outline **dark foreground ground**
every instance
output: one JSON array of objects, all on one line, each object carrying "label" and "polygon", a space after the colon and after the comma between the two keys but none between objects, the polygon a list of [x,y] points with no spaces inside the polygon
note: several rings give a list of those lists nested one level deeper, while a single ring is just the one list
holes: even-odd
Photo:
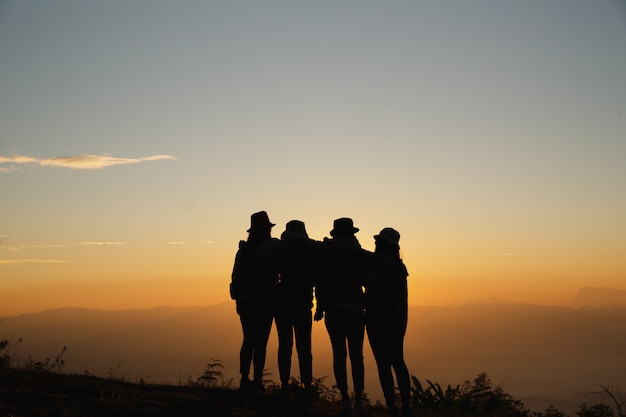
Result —
[{"label": "dark foreground ground", "polygon": [[[313,400],[301,395],[272,392],[243,392],[237,389],[213,388],[198,386],[180,386],[133,383],[85,375],[71,375],[47,372],[0,368],[0,417],[44,417],[61,416],[66,417],[91,416],[155,416],[259,416],[333,416],[338,410],[337,404],[317,399]],[[373,407],[367,413],[372,416],[386,416],[385,412]]]},{"label": "dark foreground ground", "polygon": [[[232,388],[214,387],[192,383],[185,385],[165,385],[138,383],[89,375],[67,374],[48,371],[0,367],[0,417],[93,417],[108,416],[155,417],[174,416],[178,417],[197,416],[222,417],[326,417],[338,415],[339,407],[332,389],[319,385],[315,395],[306,395],[298,388],[289,387],[291,391],[285,393],[271,388],[265,391],[244,391]],[[445,390],[436,383],[426,390],[414,389],[412,403],[417,399],[419,410],[411,415],[422,417],[567,417],[563,413],[551,407],[543,412],[532,412],[524,407],[522,403],[490,384],[486,374],[482,374],[469,386],[460,389],[448,386]],[[617,417],[625,415],[621,409],[626,403],[619,391],[607,391],[613,400],[613,404],[619,404],[617,414],[604,404],[590,406],[584,405],[575,413],[577,417]],[[379,404],[366,404],[366,417],[389,417],[386,407]]]}]

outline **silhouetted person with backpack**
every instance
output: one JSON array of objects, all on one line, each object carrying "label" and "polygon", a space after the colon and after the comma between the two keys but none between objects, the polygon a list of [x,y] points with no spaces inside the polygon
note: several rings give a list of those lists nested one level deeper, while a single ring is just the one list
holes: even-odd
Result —
[{"label": "silhouetted person with backpack", "polygon": [[286,229],[281,236],[281,240],[285,245],[285,251],[281,265],[281,280],[278,286],[278,294],[275,318],[279,342],[278,351],[278,362],[281,384],[283,389],[288,389],[291,373],[291,363],[294,335],[299,366],[301,382],[307,390],[311,389],[312,383],[312,344],[311,340],[314,276],[316,269],[303,249],[311,241],[308,237],[304,223],[299,220],[291,220],[286,225]]},{"label": "silhouetted person with backpack", "polygon": [[404,360],[403,347],[408,318],[407,283],[408,272],[400,256],[399,245],[400,234],[392,228],[384,228],[378,235],[374,236],[376,246],[371,266],[371,271],[366,288],[366,326],[368,338],[376,361],[381,385],[387,406],[392,415],[398,415],[392,368],[395,372],[400,394],[403,415],[410,415],[410,375]]},{"label": "silhouetted person with backpack", "polygon": [[[238,250],[235,258],[230,287],[231,298],[235,300],[237,312],[240,317],[243,334],[243,340],[240,352],[240,358],[241,388],[248,388],[263,389],[262,380],[266,357],[266,350],[274,315],[274,310],[276,299],[276,289],[279,279],[279,263],[282,243],[277,239],[271,237],[271,230],[274,224],[269,221],[269,217],[264,210],[251,215],[251,227],[246,231],[249,233],[247,241],[240,241]],[[248,378],[252,363],[254,364],[252,381]]]},{"label": "silhouetted person with backpack", "polygon": [[332,238],[325,238],[322,244],[325,268],[316,289],[318,305],[314,320],[320,320],[324,317],[333,352],[333,369],[337,385],[342,398],[342,414],[350,415],[352,405],[349,395],[347,377],[347,356],[349,355],[355,394],[354,409],[359,414],[363,413],[362,397],[364,388],[364,372],[363,349],[365,327],[364,314],[364,297],[363,288],[366,272],[363,263],[363,252],[355,234],[359,229],[354,227],[351,218],[341,218],[334,221],[334,227],[330,233]]}]

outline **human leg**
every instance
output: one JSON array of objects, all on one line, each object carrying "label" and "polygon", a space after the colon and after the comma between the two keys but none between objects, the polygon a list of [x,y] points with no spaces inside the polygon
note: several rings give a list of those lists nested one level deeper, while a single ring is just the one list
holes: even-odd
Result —
[{"label": "human leg", "polygon": [[367,322],[367,333],[369,342],[373,352],[377,367],[379,379],[386,403],[390,410],[395,408],[396,399],[392,371],[392,367],[390,349],[389,343],[390,343],[387,327],[384,322],[375,317],[368,317]]},{"label": "human leg", "polygon": [[242,329],[243,339],[239,355],[240,363],[239,371],[241,375],[241,386],[243,386],[250,382],[249,375],[253,357],[254,347],[254,338],[256,321],[255,321],[254,316],[250,311],[243,306],[238,305],[238,312]]},{"label": "human leg", "polygon": [[273,320],[273,315],[270,309],[259,308],[255,313],[256,324],[254,338],[253,367],[253,383],[258,386],[262,386],[262,381],[266,358],[266,351]]},{"label": "human leg", "polygon": [[289,382],[291,370],[291,359],[292,355],[294,334],[293,329],[293,321],[291,312],[282,310],[276,315],[276,325],[278,337],[278,362],[280,381],[285,388]]},{"label": "human leg", "polygon": [[347,335],[348,349],[351,365],[355,393],[362,392],[364,389],[364,371],[363,348],[365,329],[365,324],[363,314],[349,311],[348,316],[348,328],[346,333]]},{"label": "human leg", "polygon": [[312,314],[310,309],[306,309],[296,314],[294,324],[296,347],[298,357],[300,376],[302,382],[307,389],[312,386],[312,343],[311,339],[312,325]]},{"label": "human leg", "polygon": [[391,363],[395,371],[397,383],[399,388],[403,411],[410,411],[410,375],[403,354],[403,335],[397,335],[392,342],[393,350],[391,356]]},{"label": "human leg", "polygon": [[365,328],[364,318],[362,313],[352,312],[347,313],[347,335],[348,349],[350,360],[355,397],[354,402],[354,409],[359,414],[364,413],[362,399],[364,388],[364,371],[363,348]]},{"label": "human leg", "polygon": [[347,363],[346,336],[341,313],[333,309],[328,309],[325,314],[325,323],[329,336],[333,353],[333,370],[337,386],[343,398],[349,398],[348,394],[347,375]]}]

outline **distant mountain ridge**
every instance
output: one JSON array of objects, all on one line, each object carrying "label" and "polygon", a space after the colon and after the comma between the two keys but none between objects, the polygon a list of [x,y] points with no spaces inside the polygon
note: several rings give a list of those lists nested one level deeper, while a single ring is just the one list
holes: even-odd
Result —
[{"label": "distant mountain ridge", "polygon": [[604,307],[615,306],[626,307],[626,290],[621,290],[612,288],[600,287],[582,287],[579,291],[570,304],[573,307]]}]

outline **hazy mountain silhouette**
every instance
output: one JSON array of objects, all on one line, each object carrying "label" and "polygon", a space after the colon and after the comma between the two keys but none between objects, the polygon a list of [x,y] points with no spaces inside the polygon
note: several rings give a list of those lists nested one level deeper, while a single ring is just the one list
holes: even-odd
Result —
[{"label": "hazy mountain silhouette", "polygon": [[571,302],[572,307],[592,307],[615,306],[619,306],[626,307],[626,290],[620,290],[612,288],[596,287],[585,287],[581,289]]},{"label": "hazy mountain silhouette", "polygon": [[[562,307],[499,303],[495,305],[421,306],[410,308],[405,353],[410,372],[422,380],[427,378],[442,384],[457,384],[486,371],[493,381],[534,409],[542,409],[551,404],[564,411],[594,400],[585,394],[596,390],[595,383],[619,387],[623,383],[626,337],[626,308],[617,307],[576,309]],[[16,342],[20,337],[24,340],[13,348],[23,362],[31,355],[34,360],[53,358],[67,345],[66,372],[88,372],[94,375],[122,377],[131,380],[143,379],[149,382],[181,383],[198,376],[213,357],[218,356],[224,363],[226,376],[237,377],[241,332],[233,301],[214,306],[181,308],[162,307],[146,310],[106,311],[67,308],[6,318],[0,322],[0,337]],[[330,344],[322,322],[313,325],[314,377],[328,376],[324,383],[333,385]],[[365,345],[366,391],[373,400],[382,398],[371,350]],[[276,333],[273,329],[268,348],[267,368],[273,380],[278,381]]]}]

